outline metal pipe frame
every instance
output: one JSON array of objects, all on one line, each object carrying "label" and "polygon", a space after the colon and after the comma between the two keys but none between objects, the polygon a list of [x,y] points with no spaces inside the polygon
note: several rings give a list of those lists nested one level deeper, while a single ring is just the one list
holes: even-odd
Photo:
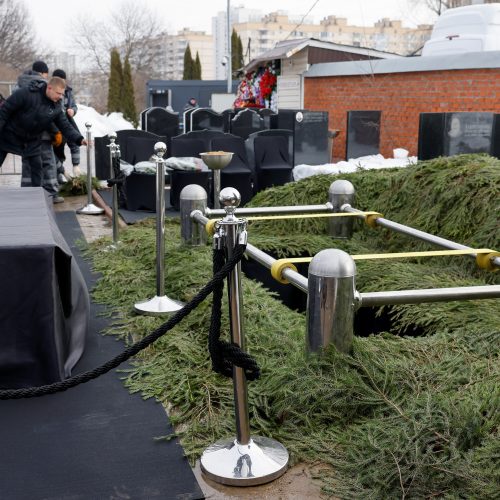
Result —
[{"label": "metal pipe frame", "polygon": [[[402,234],[413,237],[444,248],[455,250],[463,249],[464,250],[471,250],[471,257],[476,258],[477,255],[472,248],[425,232],[408,226],[391,221],[382,217],[380,217],[375,219],[375,223],[380,226],[385,228],[390,229]],[[365,220],[367,215],[361,214],[362,211],[354,208],[348,204],[344,204],[339,210],[350,213],[359,213],[359,217]],[[500,267],[500,257],[496,257],[492,259],[493,264]]]},{"label": "metal pipe frame", "polygon": [[[357,292],[357,307],[366,307],[396,304],[427,303],[432,302],[462,300],[476,300],[500,297],[500,285],[488,285],[484,286],[432,289],[409,290],[361,293]],[[248,242],[246,252],[248,256],[270,270],[276,259],[249,243]],[[282,272],[282,276],[288,280],[292,285],[306,293],[308,292],[308,279],[302,275],[290,269],[285,268]],[[203,215],[200,211],[195,211],[191,214],[192,218],[201,224],[206,225],[209,219]]]},{"label": "metal pipe frame", "polygon": [[[268,207],[240,208],[235,210],[235,215],[241,216],[262,215],[271,215],[316,213],[333,212],[333,208],[332,203],[328,202],[323,205],[314,205],[292,206]],[[208,217],[222,217],[225,215],[225,211],[221,209],[212,209],[206,208],[204,215]]]},{"label": "metal pipe frame", "polygon": [[390,291],[358,293],[356,297],[357,303],[357,307],[368,307],[398,304],[413,304],[439,302],[469,300],[487,299],[500,298],[500,285],[487,285],[481,286],[428,289]]},{"label": "metal pipe frame", "polygon": [[[246,251],[245,254],[268,269],[271,270],[272,265],[278,260],[249,243],[247,243]],[[308,289],[308,279],[291,269],[287,268],[282,271],[282,276],[286,279],[293,285],[306,293]],[[198,210],[192,212],[191,217],[200,224],[205,225],[208,223],[209,219]],[[237,215],[237,211],[235,211],[235,215]]]},{"label": "metal pipe frame", "polygon": [[[249,243],[247,243],[246,254],[252,259],[270,269],[277,259],[276,259]],[[289,281],[292,285],[306,293],[308,290],[308,279],[299,273],[290,268],[284,268],[281,273],[282,277]]]}]

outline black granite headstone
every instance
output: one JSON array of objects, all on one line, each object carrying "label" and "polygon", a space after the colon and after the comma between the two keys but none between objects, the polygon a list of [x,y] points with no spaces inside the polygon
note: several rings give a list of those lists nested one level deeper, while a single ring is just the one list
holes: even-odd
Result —
[{"label": "black granite headstone", "polygon": [[141,128],[142,130],[146,130],[146,123],[145,116],[147,112],[152,108],[149,107],[140,112],[140,122]]},{"label": "black granite headstone", "polygon": [[438,157],[444,154],[443,136],[445,125],[445,113],[421,113],[419,119],[418,153],[418,158],[421,160],[426,160]]},{"label": "black granite headstone", "polygon": [[491,151],[491,155],[497,158],[500,158],[500,114],[495,114],[493,119],[492,142]]},{"label": "black granite headstone", "polygon": [[144,116],[145,120],[145,130],[154,134],[169,137],[173,137],[179,134],[179,117],[178,113],[172,113],[163,108],[153,107],[148,109]]},{"label": "black granite headstone", "polygon": [[207,129],[210,130],[215,130],[224,131],[224,120],[222,115],[208,108],[197,108],[191,113],[190,118],[190,131],[201,130]]},{"label": "black granite headstone", "polygon": [[271,127],[274,129],[287,129],[292,130],[294,147],[293,162],[293,166],[301,164],[316,165],[328,163],[330,158],[328,147],[328,112],[303,110],[288,110],[279,110],[275,116],[270,115]]},{"label": "black granite headstone", "polygon": [[270,129],[271,127],[271,118],[272,116],[276,116],[276,113],[269,108],[262,108],[257,110],[257,111],[264,121],[264,128],[266,129]]},{"label": "black granite headstone", "polygon": [[110,141],[108,135],[100,137],[94,137],[95,170],[96,177],[100,180],[105,180],[111,178],[111,171],[110,148],[106,146],[110,144]]},{"label": "black granite headstone", "polygon": [[191,108],[183,112],[183,133],[187,133],[191,131],[191,116],[192,112],[194,112],[196,108]]},{"label": "black granite headstone", "polygon": [[[117,141],[120,147],[120,158],[130,164],[135,164],[136,162],[145,160],[154,153],[154,144],[157,142],[167,143],[167,137],[154,134],[143,130],[127,129],[116,131]],[[146,145],[146,153],[144,150]],[[138,153],[140,153],[140,157],[138,157]],[[147,152],[149,149],[149,155]]]},{"label": "black granite headstone", "polygon": [[347,118],[346,153],[346,159],[357,158],[370,155],[375,155],[379,153],[380,135],[381,111],[349,111]]},{"label": "black granite headstone", "polygon": [[469,153],[486,153],[498,156],[499,151],[496,140],[500,134],[500,124],[496,114],[486,112],[457,112],[453,113],[424,113],[420,114],[418,149],[418,159],[425,160],[443,156],[450,156]]},{"label": "black granite headstone", "polygon": [[444,152],[446,156],[452,156],[457,154],[472,153],[490,153],[491,149],[493,126],[493,113],[481,112],[459,112],[455,113],[447,113],[446,116],[444,140]]},{"label": "black granite headstone", "polygon": [[237,114],[231,121],[230,129],[232,134],[236,135],[245,139],[252,133],[265,129],[264,120],[256,111],[249,109],[245,109]]},{"label": "black granite headstone", "polygon": [[236,113],[234,109],[230,108],[230,109],[223,110],[221,114],[223,118],[223,131],[227,133],[230,133],[231,129],[231,120],[235,117]]}]

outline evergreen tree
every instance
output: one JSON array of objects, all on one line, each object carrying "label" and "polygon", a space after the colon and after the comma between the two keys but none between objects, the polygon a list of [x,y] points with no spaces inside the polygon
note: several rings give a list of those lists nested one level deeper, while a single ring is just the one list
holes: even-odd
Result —
[{"label": "evergreen tree", "polygon": [[231,38],[231,56],[232,70],[234,74],[244,65],[243,58],[243,49],[242,42],[240,37],[237,33],[233,27]]},{"label": "evergreen tree", "polygon": [[202,70],[201,63],[198,52],[196,52],[196,58],[194,64],[193,79],[197,80],[201,80],[202,78]]},{"label": "evergreen tree", "polygon": [[123,91],[122,102],[122,110],[124,118],[130,122],[136,127],[138,126],[137,111],[136,112],[134,90],[132,79],[132,75],[130,62],[128,57],[125,58],[123,73],[123,83],[122,87]]},{"label": "evergreen tree", "polygon": [[193,75],[194,63],[191,53],[191,50],[189,44],[188,44],[185,51],[184,56],[184,61],[183,80],[189,80],[193,79]]},{"label": "evergreen tree", "polygon": [[108,112],[121,112],[122,104],[123,71],[119,53],[116,49],[111,49],[110,73],[108,83],[108,95],[107,108]]}]

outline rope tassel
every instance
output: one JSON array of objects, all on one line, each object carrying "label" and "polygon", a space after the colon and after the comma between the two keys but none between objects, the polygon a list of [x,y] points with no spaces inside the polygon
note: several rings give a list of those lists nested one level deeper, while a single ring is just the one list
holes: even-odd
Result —
[{"label": "rope tassel", "polygon": [[[227,377],[233,377],[233,366],[238,366],[244,370],[247,380],[254,380],[260,378],[260,369],[257,363],[253,357],[244,351],[237,345],[220,339],[222,301],[224,286],[224,282],[220,280],[214,288],[211,319],[208,342],[208,347],[212,362],[212,368],[215,372]],[[213,255],[213,272],[215,276],[225,264],[225,259],[224,250],[215,248]]]}]

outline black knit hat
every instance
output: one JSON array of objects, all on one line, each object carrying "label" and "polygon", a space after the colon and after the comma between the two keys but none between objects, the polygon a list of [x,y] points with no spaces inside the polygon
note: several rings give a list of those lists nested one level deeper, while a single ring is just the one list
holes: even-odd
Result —
[{"label": "black knit hat", "polygon": [[57,69],[53,71],[52,76],[54,77],[58,77],[63,79],[66,80],[66,74],[64,70],[60,69]]},{"label": "black knit hat", "polygon": [[46,63],[42,61],[35,61],[32,66],[32,70],[37,72],[40,73],[48,73],[49,71],[48,67]]}]

